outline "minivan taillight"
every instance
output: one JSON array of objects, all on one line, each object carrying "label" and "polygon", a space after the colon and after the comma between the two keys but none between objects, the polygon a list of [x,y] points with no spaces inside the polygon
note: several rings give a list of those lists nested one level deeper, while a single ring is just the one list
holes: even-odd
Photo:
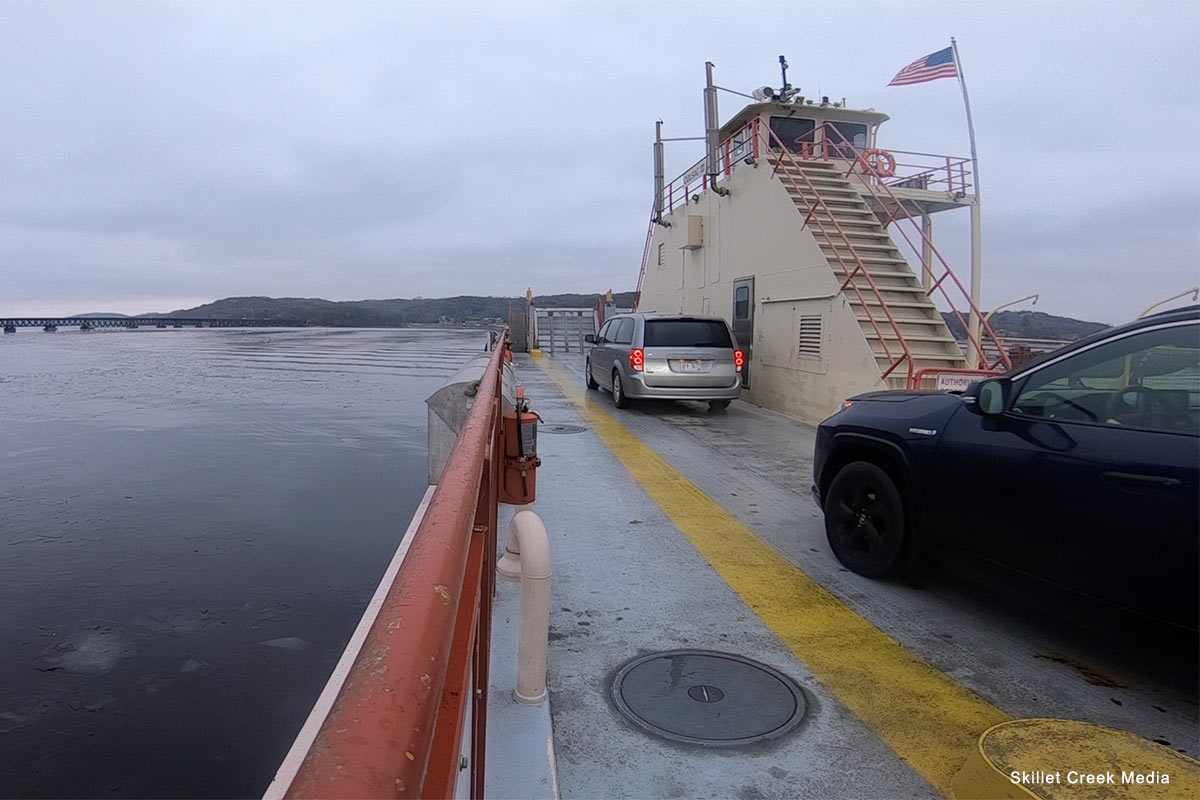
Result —
[{"label": "minivan taillight", "polygon": [[644,350],[641,348],[635,348],[630,351],[629,360],[630,366],[634,371],[641,372],[644,368]]},{"label": "minivan taillight", "polygon": [[734,356],[735,366],[736,371],[740,372],[744,364],[744,356],[743,351],[739,350],[735,350]]}]

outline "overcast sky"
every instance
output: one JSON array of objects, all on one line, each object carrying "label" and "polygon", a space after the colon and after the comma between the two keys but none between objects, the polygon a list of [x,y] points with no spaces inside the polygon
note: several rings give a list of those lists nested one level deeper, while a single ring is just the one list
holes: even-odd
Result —
[{"label": "overcast sky", "polygon": [[[957,37],[975,118],[984,202],[984,308],[1040,291],[1039,310],[1108,322],[1132,319],[1144,306],[1200,283],[1200,6],[1193,2],[935,2],[781,3],[607,2],[421,3],[1,2],[0,9],[0,314],[163,311],[235,295],[314,296],[336,299],[492,294],[621,291],[636,285],[652,194],[651,145],[656,118],[669,136],[701,135],[704,61],[715,63],[717,84],[741,91],[779,82],[777,56],[786,53],[794,86],[889,113],[879,144],[899,150],[968,155],[961,92],[953,79],[885,89],[897,70]],[[937,236],[963,276],[969,276],[968,212],[939,215]],[[695,145],[674,144],[667,153],[668,180],[700,156]],[[722,93],[722,121],[741,108],[742,98]]]}]

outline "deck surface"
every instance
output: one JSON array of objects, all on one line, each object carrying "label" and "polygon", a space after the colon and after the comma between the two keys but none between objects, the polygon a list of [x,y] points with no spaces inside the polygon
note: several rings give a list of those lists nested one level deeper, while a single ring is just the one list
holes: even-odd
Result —
[{"label": "deck surface", "polygon": [[[1022,604],[952,570],[932,568],[917,588],[903,581],[883,582],[862,578],[842,568],[827,546],[821,513],[809,496],[814,428],[739,401],[717,416],[698,403],[643,402],[624,412],[613,408],[607,392],[584,392],[581,359],[561,354],[554,358],[518,357],[519,375],[543,423],[585,426],[583,433],[539,435],[538,501],[534,507],[550,531],[554,568],[549,667],[550,706],[560,794],[567,798],[620,797],[927,797],[948,794],[948,775],[961,761],[961,730],[1009,718],[1060,717],[1123,729],[1197,756],[1196,639],[1060,616],[1041,597]],[[686,647],[742,654],[780,670],[803,686],[809,701],[807,717],[796,731],[779,740],[732,749],[674,743],[650,735],[620,717],[610,696],[611,680],[622,665],[640,655]],[[714,518],[764,552],[764,573],[809,587],[792,603],[830,602],[828,617],[865,642],[862,653],[808,636],[786,605],[775,604],[712,543]],[[698,507],[717,509],[708,521],[689,518],[678,504],[697,489]],[[874,703],[852,679],[857,668],[864,684],[892,687]],[[665,496],[654,469],[664,482],[692,488]]]}]

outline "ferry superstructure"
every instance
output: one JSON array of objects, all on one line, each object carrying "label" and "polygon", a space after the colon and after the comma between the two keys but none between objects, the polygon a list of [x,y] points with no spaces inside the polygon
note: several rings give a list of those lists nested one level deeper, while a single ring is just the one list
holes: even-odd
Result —
[{"label": "ferry superstructure", "polygon": [[[978,236],[979,199],[973,191],[972,161],[966,158],[881,148],[879,130],[889,117],[882,112],[849,108],[844,102],[807,99],[787,85],[777,92],[763,87],[760,97],[718,127],[711,69],[706,106],[708,154],[672,181],[665,181],[662,123],[656,125],[654,206],[638,284],[637,309],[671,313],[711,313],[726,316],[750,357],[744,380],[747,400],[807,421],[819,421],[847,396],[878,388],[934,388],[954,375],[978,375],[1008,367],[1008,356],[978,310],[979,255],[976,247],[970,289],[954,273],[934,242],[933,215],[961,209],[971,213],[973,236]],[[939,310],[939,304],[968,336],[957,342]]]}]

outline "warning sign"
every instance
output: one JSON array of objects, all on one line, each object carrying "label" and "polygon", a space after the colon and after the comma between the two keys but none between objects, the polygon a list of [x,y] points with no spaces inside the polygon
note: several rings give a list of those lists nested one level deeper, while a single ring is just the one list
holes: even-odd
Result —
[{"label": "warning sign", "polygon": [[970,383],[991,377],[985,373],[937,373],[936,389],[939,391],[954,392],[962,392],[966,390]]}]

